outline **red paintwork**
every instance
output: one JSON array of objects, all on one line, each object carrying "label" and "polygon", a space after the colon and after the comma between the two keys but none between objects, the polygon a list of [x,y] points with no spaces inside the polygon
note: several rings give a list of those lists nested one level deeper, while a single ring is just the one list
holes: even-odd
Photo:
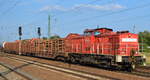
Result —
[{"label": "red paintwork", "polygon": [[[113,32],[113,30],[111,29],[103,28],[99,28],[97,29],[87,29],[84,31],[84,35],[74,34],[72,33],[67,36],[65,40],[66,46],[66,52],[73,53],[91,54],[96,54],[113,55],[117,55],[130,56],[132,48],[133,49],[137,51],[139,50],[138,35],[136,34],[130,33],[126,31],[118,32]],[[98,35],[94,35],[95,32],[100,32],[100,34]],[[86,35],[86,33],[91,33],[88,35]],[[134,54],[137,56],[140,54]]]},{"label": "red paintwork", "polygon": [[[72,34],[74,33],[69,34],[66,38],[63,39],[65,44],[64,48],[65,52],[63,53],[73,53],[90,54],[96,54],[111,55],[115,55],[130,56],[131,52],[132,49],[136,50],[138,53],[139,49],[138,36],[137,34],[130,33],[126,31],[118,32],[113,32],[113,30],[112,29],[104,28],[100,28],[96,29],[87,29],[85,30],[83,35],[77,34]],[[21,52],[26,53],[38,53],[47,50],[49,53],[50,51],[48,47],[48,51],[46,47],[46,41],[50,42],[50,40],[45,40],[39,39],[33,38],[35,39],[25,40],[21,41],[22,46],[21,51]],[[4,48],[7,50],[19,52],[19,40],[18,40],[14,42],[6,42]],[[35,45],[36,42],[40,42],[42,44]],[[95,35],[95,32],[99,32],[100,34]],[[139,56],[140,54],[136,53],[135,56]]]}]

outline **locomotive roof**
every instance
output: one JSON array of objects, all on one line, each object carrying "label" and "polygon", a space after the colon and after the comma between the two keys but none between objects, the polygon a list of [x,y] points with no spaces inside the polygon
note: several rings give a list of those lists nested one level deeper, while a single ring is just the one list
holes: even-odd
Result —
[{"label": "locomotive roof", "polygon": [[103,27],[105,28],[98,28],[94,30],[98,30],[105,29],[108,30],[113,31],[113,29],[107,28]]},{"label": "locomotive roof", "polygon": [[113,29],[107,28],[97,28],[95,29],[87,29],[83,32],[91,32],[99,30],[104,30],[102,29],[106,30],[113,31]]}]

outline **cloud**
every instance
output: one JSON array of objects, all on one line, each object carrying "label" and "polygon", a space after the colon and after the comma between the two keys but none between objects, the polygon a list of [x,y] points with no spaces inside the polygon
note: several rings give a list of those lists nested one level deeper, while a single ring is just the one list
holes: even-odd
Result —
[{"label": "cloud", "polygon": [[54,11],[52,10],[61,11],[66,11],[67,9],[61,6],[57,5],[53,6],[45,6],[39,10],[41,11],[39,12],[50,11]]},{"label": "cloud", "polygon": [[112,4],[102,5],[98,5],[84,4],[77,4],[79,5],[75,5],[71,7],[64,7],[59,5],[49,6],[45,6],[39,10],[41,11],[39,12],[48,11],[55,11],[53,10],[58,11],[65,11],[78,10],[82,10],[89,9],[102,11],[102,10],[106,11],[115,10],[119,10],[125,8],[124,6],[117,4]]},{"label": "cloud", "polygon": [[89,9],[102,10],[116,10],[126,8],[124,6],[117,4],[112,4],[102,5],[98,5],[84,4],[78,4],[80,5],[76,5],[72,8],[77,9]]}]

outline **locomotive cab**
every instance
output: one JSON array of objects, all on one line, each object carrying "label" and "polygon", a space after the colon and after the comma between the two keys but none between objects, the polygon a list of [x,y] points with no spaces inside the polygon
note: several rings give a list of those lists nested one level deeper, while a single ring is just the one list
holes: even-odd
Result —
[{"label": "locomotive cab", "polygon": [[95,29],[87,29],[84,31],[84,35],[97,36],[103,34],[109,33],[113,31],[112,29],[106,28],[99,28]]},{"label": "locomotive cab", "polygon": [[130,33],[127,31],[120,31],[122,32],[117,32],[116,35],[118,36],[119,40],[118,44],[119,44],[118,50],[117,51],[118,53],[116,57],[116,62],[122,65],[130,66],[132,66],[130,67],[134,69],[136,64],[137,65],[140,65],[144,63],[145,63],[145,58],[140,54],[139,50],[138,35],[136,34]]},{"label": "locomotive cab", "polygon": [[[145,62],[145,58],[140,54],[139,49],[138,36],[137,34],[129,33],[129,31],[123,31],[113,32],[113,30],[108,28],[99,28],[95,29],[87,29],[84,31],[84,35],[91,38],[91,46],[89,50],[90,50],[90,54],[95,53],[93,54],[97,54],[104,57],[101,57],[105,60],[111,61],[106,63],[110,63],[114,65],[120,65],[128,67],[134,68],[135,65],[140,65],[144,63]],[[101,59],[97,61],[104,62]],[[87,39],[86,37],[85,39]]]}]

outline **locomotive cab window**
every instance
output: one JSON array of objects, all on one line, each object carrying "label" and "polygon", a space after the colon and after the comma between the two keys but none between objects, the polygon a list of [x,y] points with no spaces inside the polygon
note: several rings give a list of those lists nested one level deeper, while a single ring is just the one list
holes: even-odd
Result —
[{"label": "locomotive cab window", "polygon": [[95,33],[94,31],[94,35],[100,35],[100,32],[96,31]]},{"label": "locomotive cab window", "polygon": [[93,34],[90,32],[86,32],[85,31],[84,35],[88,36]]}]

